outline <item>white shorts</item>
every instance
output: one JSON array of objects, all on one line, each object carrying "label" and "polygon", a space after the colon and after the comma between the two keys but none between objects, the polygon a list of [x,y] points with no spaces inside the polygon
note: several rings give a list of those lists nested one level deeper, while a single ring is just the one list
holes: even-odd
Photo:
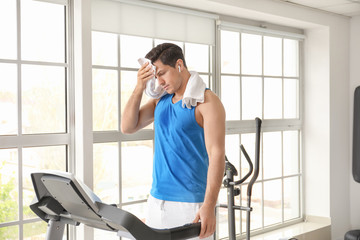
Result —
[{"label": "white shorts", "polygon": [[[192,223],[196,215],[202,204],[203,203],[194,203],[180,202],[168,201],[160,200],[155,198],[150,195],[148,199],[148,215],[146,221],[146,223],[149,227],[159,229],[171,228],[181,226],[190,223]],[[213,240],[212,236],[203,239],[206,240]],[[197,238],[191,238],[191,240],[197,240],[200,238],[196,237]]]}]

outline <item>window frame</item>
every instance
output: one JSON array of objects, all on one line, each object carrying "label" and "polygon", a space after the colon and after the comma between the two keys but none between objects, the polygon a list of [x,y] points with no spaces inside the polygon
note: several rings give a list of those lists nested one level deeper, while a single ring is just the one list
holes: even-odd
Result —
[{"label": "window frame", "polygon": [[[16,10],[16,45],[17,53],[15,59],[4,59],[0,58],[0,63],[7,63],[16,65],[17,71],[17,88],[16,92],[17,96],[17,133],[6,135],[0,135],[0,150],[12,149],[16,149],[17,153],[17,179],[18,183],[17,187],[18,197],[18,219],[15,221],[0,223],[0,228],[7,227],[17,226],[20,240],[24,239],[24,224],[43,222],[39,217],[28,219],[24,219],[23,210],[23,183],[24,179],[23,170],[23,149],[28,148],[65,146],[65,165],[66,171],[69,171],[74,161],[74,138],[73,134],[74,126],[74,104],[72,104],[74,96],[73,77],[72,73],[73,69],[73,55],[72,34],[73,30],[72,19],[72,8],[69,0],[38,0],[45,3],[61,5],[64,7],[64,44],[64,62],[39,61],[29,60],[23,60],[21,55],[22,49],[21,43],[22,39],[21,30],[21,0],[15,0]],[[36,133],[31,133],[23,134],[22,129],[22,65],[47,66],[61,67],[64,68],[64,87],[65,91],[64,96],[64,102],[65,106],[64,113],[64,132]],[[69,240],[69,228],[65,228],[67,229],[65,233]]]},{"label": "window frame", "polygon": [[[298,131],[298,155],[299,173],[283,177],[284,173],[282,169],[281,177],[266,179],[263,178],[264,173],[261,171],[262,177],[259,177],[256,182],[262,185],[262,201],[261,205],[262,211],[262,227],[251,231],[254,235],[264,233],[304,221],[304,190],[302,166],[302,150],[303,104],[303,89],[302,85],[303,79],[303,41],[305,38],[303,34],[279,31],[248,25],[223,21],[218,24],[216,41],[217,51],[217,58],[216,79],[220,79],[216,83],[218,96],[221,98],[221,76],[234,76],[239,77],[240,81],[242,77],[251,76],[260,77],[262,82],[262,116],[258,116],[263,119],[261,132],[260,163],[261,170],[263,168],[263,133],[270,132],[281,132],[281,146],[282,158],[281,163],[283,169],[283,131]],[[271,76],[264,75],[264,36],[277,37],[282,38],[282,60],[284,59],[284,39],[289,39],[298,40],[299,46],[299,71],[299,77],[285,77],[283,69],[281,75],[277,77],[283,80],[282,86],[284,86],[284,79],[290,78],[293,79],[298,79],[298,118],[288,119],[284,119],[284,108],[282,108],[282,119],[264,119],[264,79]],[[242,74],[241,67],[241,33],[260,35],[262,39],[262,71],[261,75],[252,75]],[[264,183],[272,180],[281,180],[282,190],[282,218],[281,222],[274,225],[264,226],[264,191],[263,187]],[[221,72],[221,30],[227,31],[236,32],[239,34],[240,71],[238,74],[226,73]],[[299,218],[284,221],[284,178],[297,177],[299,181]],[[241,103],[240,106],[240,120],[226,120],[226,135],[237,134],[240,140],[242,134],[251,133],[255,133],[256,129],[253,120],[241,120]],[[240,220],[240,223],[236,227],[240,229],[240,234],[236,233],[238,237],[245,237],[245,233]],[[217,239],[221,239],[218,234],[219,226],[217,223]],[[240,165],[235,167],[241,170],[241,161],[239,161]],[[241,82],[240,84],[240,104],[241,102]],[[282,68],[285,62],[282,61]],[[284,106],[284,101],[281,102]]]}]

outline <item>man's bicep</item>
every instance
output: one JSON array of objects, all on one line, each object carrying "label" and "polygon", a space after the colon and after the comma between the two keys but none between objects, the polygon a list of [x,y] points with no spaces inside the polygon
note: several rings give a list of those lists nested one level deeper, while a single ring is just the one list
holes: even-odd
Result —
[{"label": "man's bicep", "polygon": [[214,151],[218,152],[219,151],[222,155],[225,151],[225,111],[223,106],[217,97],[211,100],[203,111],[204,127],[205,140],[206,146],[208,150],[208,154],[214,154]]}]

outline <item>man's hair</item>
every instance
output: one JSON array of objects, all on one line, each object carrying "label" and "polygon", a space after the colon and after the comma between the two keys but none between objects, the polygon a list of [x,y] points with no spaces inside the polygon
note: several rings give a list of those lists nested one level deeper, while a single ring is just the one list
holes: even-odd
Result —
[{"label": "man's hair", "polygon": [[178,46],[174,44],[170,43],[164,43],[158,45],[151,50],[151,51],[146,54],[145,58],[149,59],[153,63],[158,60],[160,60],[164,65],[168,65],[172,67],[175,67],[177,59],[181,59],[183,61],[185,68],[187,68],[183,53],[181,48]]}]

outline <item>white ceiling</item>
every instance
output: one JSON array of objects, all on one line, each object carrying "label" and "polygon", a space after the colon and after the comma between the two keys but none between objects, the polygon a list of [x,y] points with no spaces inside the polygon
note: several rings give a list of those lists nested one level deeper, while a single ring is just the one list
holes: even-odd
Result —
[{"label": "white ceiling", "polygon": [[342,15],[350,17],[355,16],[360,16],[360,0],[279,0],[281,1],[304,6],[317,9]]}]

